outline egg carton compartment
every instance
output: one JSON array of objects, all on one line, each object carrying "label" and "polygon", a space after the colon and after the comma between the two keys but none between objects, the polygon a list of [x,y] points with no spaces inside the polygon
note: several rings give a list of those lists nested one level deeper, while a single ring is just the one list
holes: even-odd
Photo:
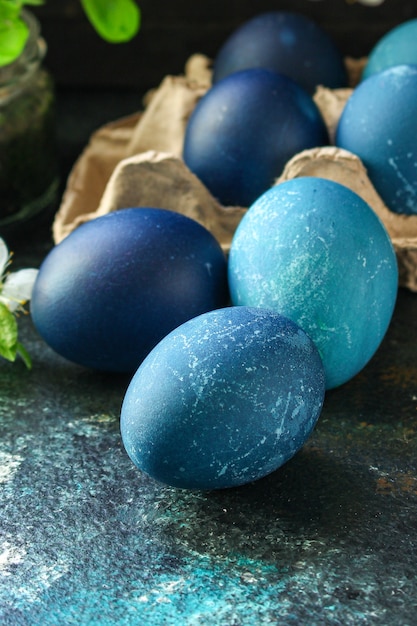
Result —
[{"label": "egg carton compartment", "polygon": [[[144,100],[144,109],[130,116],[107,123],[95,132],[76,162],[69,176],[62,201],[53,223],[53,241],[57,244],[82,223],[116,210],[134,206],[148,206],[173,210],[195,219],[211,231],[227,253],[236,228],[248,207],[227,207],[220,204],[201,181],[187,168],[182,158],[183,139],[188,120],[196,105],[212,84],[212,60],[205,55],[195,54],[188,59],[182,75],[166,76],[158,87],[147,93]],[[291,158],[274,184],[279,184],[294,177],[315,176],[326,178],[345,185],[362,197],[372,208],[383,222],[391,238],[398,260],[400,286],[417,292],[417,216],[394,213],[384,203],[372,184],[362,161],[354,154],[333,145],[336,125],[345,105],[360,79],[367,58],[355,59],[348,57],[345,61],[349,76],[349,88],[331,89],[319,86],[313,96],[327,127],[331,145],[305,150]]]}]

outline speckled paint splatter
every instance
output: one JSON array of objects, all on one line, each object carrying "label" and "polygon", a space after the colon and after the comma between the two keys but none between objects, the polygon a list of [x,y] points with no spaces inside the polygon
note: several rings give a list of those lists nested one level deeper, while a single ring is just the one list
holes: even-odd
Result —
[{"label": "speckled paint splatter", "polygon": [[134,468],[121,447],[118,419],[121,401],[128,379],[102,376],[68,364],[46,349],[25,319],[21,337],[32,353],[35,368],[29,374],[23,365],[0,363],[0,450],[4,460],[17,460],[0,489],[1,564],[0,573],[0,623],[5,626],[142,626],[251,626],[255,624],[322,626],[407,626],[415,622],[417,497],[414,487],[417,447],[417,380],[403,373],[415,362],[417,327],[417,301],[413,295],[403,293],[391,331],[373,362],[349,384],[327,395],[323,414],[309,444],[278,472],[245,487],[211,493],[189,492],[161,486]]}]

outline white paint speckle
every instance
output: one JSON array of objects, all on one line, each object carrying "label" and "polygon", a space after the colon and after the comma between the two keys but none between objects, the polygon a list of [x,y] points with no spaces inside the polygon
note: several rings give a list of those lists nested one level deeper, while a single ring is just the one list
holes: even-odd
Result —
[{"label": "white paint speckle", "polygon": [[12,479],[14,475],[19,467],[23,459],[20,455],[13,455],[9,453],[4,452],[0,452],[0,484],[5,483]]},{"label": "white paint speckle", "polygon": [[2,547],[2,551],[0,554],[0,572],[2,576],[8,576],[12,573],[8,570],[8,566],[20,564],[24,559],[26,552],[23,548],[18,548],[11,545],[10,543],[6,542]]}]

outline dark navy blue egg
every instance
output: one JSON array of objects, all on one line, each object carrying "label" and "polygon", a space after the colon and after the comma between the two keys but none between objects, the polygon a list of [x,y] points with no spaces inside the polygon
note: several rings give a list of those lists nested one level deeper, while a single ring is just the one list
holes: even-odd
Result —
[{"label": "dark navy blue egg", "polygon": [[324,374],[322,362],[312,341],[296,324],[272,311],[245,307],[228,307],[198,316],[177,328],[159,343],[140,366],[128,387],[121,410],[121,434],[126,451],[135,465],[144,472],[158,481],[177,487],[199,489],[216,489],[237,486],[259,479],[280,467],[302,447],[310,435],[321,412],[324,396]]},{"label": "dark navy blue egg", "polygon": [[369,54],[362,76],[365,79],[374,74],[397,65],[409,64],[413,64],[417,65],[417,19],[411,19],[400,24],[387,32],[375,45]]},{"label": "dark navy blue egg", "polygon": [[274,11],[261,14],[247,21],[234,31],[225,42],[218,53],[214,63],[213,82],[217,82],[232,73],[244,69],[255,67],[262,67],[282,73],[292,78],[310,93],[314,93],[315,89],[319,84],[333,89],[347,85],[347,74],[342,55],[331,38],[316,22],[301,14],[282,11]]},{"label": "dark navy blue egg", "polygon": [[417,214],[417,65],[399,65],[372,75],[358,85],[347,102],[338,123],[335,141],[338,146],[356,154],[363,161],[371,181],[388,208],[396,213]]},{"label": "dark navy blue egg", "polygon": [[248,210],[241,221],[232,240],[229,258],[229,284],[233,305],[268,307],[291,319],[301,327],[315,343],[323,361],[328,389],[341,385],[357,374],[374,355],[387,331],[395,305],[398,285],[398,271],[395,252],[383,224],[365,201],[344,185],[317,177],[305,177],[293,179],[275,186],[260,197]]},{"label": "dark navy blue egg", "polygon": [[49,253],[42,263],[34,286],[31,303],[31,315],[36,328],[47,344],[65,358],[86,367],[107,371],[134,372],[145,356],[171,330],[194,316],[227,304],[228,296],[226,258],[220,246],[208,230],[192,219],[171,211],[152,208],[132,208],[118,211],[86,223],[75,230]]},{"label": "dark navy blue egg", "polygon": [[230,75],[212,87],[198,103],[191,116],[186,129],[183,154],[186,165],[224,206],[249,206],[258,196],[269,188],[281,173],[287,161],[299,151],[329,143],[327,131],[319,110],[310,95],[290,78],[266,69],[249,69]]}]

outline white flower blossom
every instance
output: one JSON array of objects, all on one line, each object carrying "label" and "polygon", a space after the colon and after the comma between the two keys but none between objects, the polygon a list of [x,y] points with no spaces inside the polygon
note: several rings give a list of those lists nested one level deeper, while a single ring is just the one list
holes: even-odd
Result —
[{"label": "white flower blossom", "polygon": [[30,300],[34,284],[39,270],[33,268],[25,269],[15,272],[8,272],[7,269],[10,263],[11,256],[4,241],[0,236],[0,302],[4,304],[12,312],[22,309],[25,304]]}]

